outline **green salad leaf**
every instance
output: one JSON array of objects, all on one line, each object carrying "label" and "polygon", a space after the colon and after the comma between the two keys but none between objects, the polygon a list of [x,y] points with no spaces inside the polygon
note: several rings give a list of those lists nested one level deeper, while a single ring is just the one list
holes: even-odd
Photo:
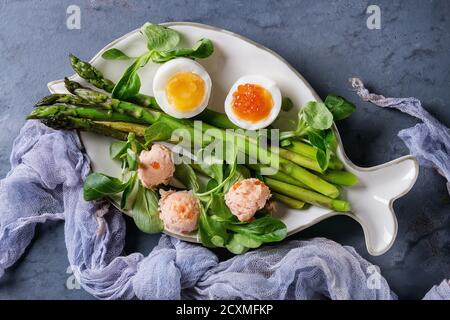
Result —
[{"label": "green salad leaf", "polygon": [[334,152],[336,150],[337,146],[337,141],[336,136],[333,130],[329,129],[330,130],[326,130],[325,143],[328,148],[329,149]]},{"label": "green salad leaf", "polygon": [[308,132],[307,136],[310,143],[314,146],[320,150],[326,150],[327,146],[326,140],[326,133],[324,130],[320,130],[310,129]]},{"label": "green salad leaf", "polygon": [[202,160],[191,164],[194,169],[209,177],[213,179],[218,183],[222,182],[224,178],[224,167],[223,162],[216,159],[213,155],[206,157],[204,153],[205,149],[202,149],[197,152],[196,156]]},{"label": "green salad leaf", "polygon": [[190,48],[180,48],[169,51],[154,51],[151,58],[154,63],[163,63],[175,58],[183,57],[195,59],[196,58],[206,58],[210,56],[214,51],[214,47],[212,41],[208,39],[201,39]]},{"label": "green salad leaf", "polygon": [[324,171],[328,168],[331,155],[331,153],[329,149],[321,150],[323,149],[318,149],[316,155],[316,159],[321,169]]},{"label": "green salad leaf", "polygon": [[112,48],[107,50],[102,54],[102,58],[106,59],[107,60],[126,60],[133,59],[120,50],[115,48]]},{"label": "green salad leaf", "polygon": [[250,249],[244,245],[245,244],[240,241],[239,242],[239,238],[235,238],[236,234],[234,234],[231,238],[231,240],[226,244],[226,248],[231,252],[234,254],[242,254],[248,251]]},{"label": "green salad leaf", "polygon": [[287,229],[284,223],[279,220],[269,216],[257,217],[253,222],[244,222],[238,221],[234,215],[227,217],[227,211],[221,211],[211,206],[207,212],[202,212],[199,221],[199,232],[200,240],[209,247],[225,247],[234,254],[240,254],[245,252],[250,248],[256,248],[260,246],[264,243],[277,242],[283,240],[287,234]]},{"label": "green salad leaf", "polygon": [[133,171],[136,170],[137,170],[138,162],[138,157],[137,152],[130,148],[127,149],[126,159],[128,168]]},{"label": "green salad leaf", "polygon": [[209,209],[202,206],[198,224],[198,235],[200,240],[205,246],[210,247],[224,247],[228,241],[229,235],[226,229],[227,223],[213,219],[208,213]]},{"label": "green salad leaf", "polygon": [[94,200],[114,195],[122,192],[120,207],[124,209],[133,205],[132,201],[129,201],[130,196],[139,180],[137,179],[138,157],[141,151],[145,149],[143,145],[138,141],[134,133],[129,133],[127,141],[113,141],[110,145],[110,155],[111,159],[122,161],[122,176],[130,176],[126,182],[122,179],[112,177],[99,173],[93,173],[88,176],[84,184],[85,200]]},{"label": "green salad leaf", "polygon": [[128,147],[128,143],[125,141],[113,141],[110,145],[110,158],[114,160],[120,160],[126,152]]},{"label": "green salad leaf", "polygon": [[164,228],[163,224],[159,217],[159,200],[156,191],[144,188],[143,186],[139,185],[134,205],[132,211],[133,219],[137,227],[142,231],[146,233],[156,233],[161,232]]},{"label": "green salad leaf", "polygon": [[86,177],[83,188],[83,193],[85,201],[91,201],[96,200],[116,194],[123,191],[128,185],[128,181],[122,183],[122,180],[99,173],[92,173]]},{"label": "green salad leaf", "polygon": [[[259,241],[240,233],[236,233],[232,235],[234,236],[233,237],[230,242],[234,242],[240,244],[240,246],[253,249],[257,248],[261,246],[263,242]],[[232,247],[235,247],[235,245],[232,245]]]},{"label": "green salad leaf", "polygon": [[309,101],[302,109],[302,111],[305,116],[305,119],[309,126],[310,126],[314,129],[321,130],[325,130],[330,128],[333,122],[333,116],[331,112],[327,108],[324,103],[320,103],[315,101]]},{"label": "green salad leaf", "polygon": [[163,122],[158,121],[146,128],[144,134],[144,138],[147,144],[150,143],[157,141],[166,141],[170,139],[173,131],[170,126]]},{"label": "green salad leaf", "polygon": [[294,105],[292,101],[289,97],[283,97],[282,100],[281,106],[281,110],[287,112],[291,110],[294,106]]},{"label": "green salad leaf", "polygon": [[130,205],[129,200],[129,198],[132,192],[136,185],[136,182],[139,183],[137,177],[137,172],[133,172],[126,186],[123,191],[120,204],[120,208],[123,209],[124,209],[129,206],[132,206],[132,202]]},{"label": "green salad leaf", "polygon": [[281,221],[270,216],[265,216],[256,219],[253,221],[246,224],[230,224],[228,228],[233,231],[240,234],[244,235],[254,240],[262,242],[275,242],[283,240],[287,234],[287,229],[285,224]]},{"label": "green salad leaf", "polygon": [[198,180],[197,176],[194,171],[190,165],[184,163],[180,163],[175,166],[175,168],[174,177],[180,181],[184,186],[196,192],[200,189]]},{"label": "green salad leaf", "polygon": [[120,80],[117,82],[112,91],[112,97],[121,100],[126,100],[131,98],[138,94],[140,90],[141,84],[140,78],[137,73],[140,68],[146,65],[149,60],[151,56],[149,52],[147,52],[135,60],[133,64],[130,65],[122,76]]},{"label": "green salad leaf", "polygon": [[204,173],[213,179],[218,183],[222,182],[224,178],[223,169],[223,164],[214,163],[210,164],[200,163],[202,164],[198,164],[198,165]]},{"label": "green salad leaf", "polygon": [[168,51],[174,49],[178,44],[180,40],[180,36],[178,32],[174,30],[160,25],[154,24],[147,22],[142,26],[140,30],[142,34],[143,34],[147,41],[147,46],[149,50],[158,51]]},{"label": "green salad leaf", "polygon": [[308,131],[307,137],[312,146],[317,147],[316,158],[321,168],[324,172],[328,167],[330,159],[332,154],[335,150],[337,146],[336,138],[333,129],[322,130],[318,130],[312,129]]},{"label": "green salad leaf", "polygon": [[127,168],[132,171],[137,170],[138,160],[138,156],[142,150],[146,149],[137,139],[135,133],[129,133],[128,136],[127,141],[113,141],[110,145],[110,155],[111,159],[115,160],[119,160],[123,162],[123,168]]},{"label": "green salad leaf", "polygon": [[219,219],[215,219],[217,220],[224,221],[237,221],[235,216],[233,216],[230,210],[226,204],[223,195],[219,194],[214,194],[211,196],[211,200],[209,208],[210,212]]},{"label": "green salad leaf", "polygon": [[212,190],[218,186],[220,184],[214,179],[209,179],[206,185],[205,190],[206,191],[208,191]]},{"label": "green salad leaf", "polygon": [[344,98],[340,96],[332,95],[328,95],[325,100],[325,104],[326,106],[330,111],[333,115],[334,121],[336,121],[344,119],[351,115],[352,113],[356,111],[356,107],[350,102],[348,101]]},{"label": "green salad leaf", "polygon": [[181,52],[177,53],[175,50],[174,55],[176,56],[182,56],[192,58],[196,58],[203,59],[209,57],[214,51],[214,46],[211,40],[209,39],[203,38],[196,42],[192,47],[189,52],[182,54]]}]

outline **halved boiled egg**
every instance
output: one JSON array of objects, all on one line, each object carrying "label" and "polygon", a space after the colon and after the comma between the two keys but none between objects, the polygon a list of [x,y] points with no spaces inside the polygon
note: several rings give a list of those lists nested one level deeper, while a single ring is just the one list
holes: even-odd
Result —
[{"label": "halved boiled egg", "polygon": [[281,109],[281,93],[275,82],[263,76],[257,75],[248,75],[240,78],[233,84],[225,100],[225,111],[229,119],[236,125],[245,129],[254,130],[266,127],[272,123],[278,115]]},{"label": "halved boiled egg", "polygon": [[211,88],[211,80],[209,75],[205,69],[198,63],[190,59],[184,58],[178,58],[169,61],[162,65],[156,72],[153,82],[153,90],[154,96],[158,104],[164,112],[176,118],[190,118],[195,116],[202,112],[206,107],[210,98]]}]

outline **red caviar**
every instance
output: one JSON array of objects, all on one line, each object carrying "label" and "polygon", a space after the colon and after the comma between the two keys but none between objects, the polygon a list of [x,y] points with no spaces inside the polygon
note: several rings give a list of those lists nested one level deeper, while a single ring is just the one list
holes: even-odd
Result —
[{"label": "red caviar", "polygon": [[160,163],[156,161],[154,161],[150,163],[150,165],[153,169],[157,169],[156,170],[160,168]]},{"label": "red caviar", "polygon": [[270,92],[261,86],[256,84],[250,84],[248,83],[239,85],[237,89],[233,94],[232,107],[233,111],[240,119],[252,122],[257,122],[267,117],[271,112],[273,105],[273,100]]}]

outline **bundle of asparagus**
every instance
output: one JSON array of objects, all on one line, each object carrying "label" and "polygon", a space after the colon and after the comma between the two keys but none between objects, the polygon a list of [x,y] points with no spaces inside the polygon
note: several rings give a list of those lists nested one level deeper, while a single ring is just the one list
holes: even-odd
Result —
[{"label": "bundle of asparagus", "polygon": [[[126,140],[129,133],[133,133],[144,140],[147,127],[156,123],[161,124],[173,131],[177,129],[185,129],[193,135],[196,129],[192,120],[177,119],[170,116],[161,111],[154,98],[143,94],[139,94],[125,101],[111,98],[108,94],[86,88],[77,83],[66,78],[65,83],[66,87],[71,94],[54,94],[46,97],[37,103],[37,107],[29,114],[28,119],[39,119],[49,126],[58,129],[74,129],[94,132],[121,140]],[[318,149],[311,145],[300,140],[292,140],[287,147],[273,148],[269,150],[263,149],[257,146],[259,154],[267,158],[263,163],[271,163],[270,158],[279,156],[279,171],[273,175],[261,177],[274,193],[274,198],[293,208],[300,208],[306,203],[345,212],[350,210],[350,205],[346,200],[338,199],[340,192],[340,186],[353,186],[357,181],[356,177],[352,174],[343,170],[343,165],[336,156],[330,155],[327,171],[322,169],[317,160]],[[109,93],[113,90],[115,84],[103,76],[101,72],[88,63],[81,60],[71,54],[70,61],[72,66],[76,73],[92,85]],[[225,129],[237,127],[224,114],[206,109],[195,119],[203,121],[202,130],[217,129],[224,141],[230,139],[230,135],[225,133]],[[238,141],[237,146],[239,152],[248,153],[248,148],[252,141],[244,136],[237,135],[231,136],[233,142]],[[246,164],[252,171],[259,175],[264,173],[264,164]]]}]

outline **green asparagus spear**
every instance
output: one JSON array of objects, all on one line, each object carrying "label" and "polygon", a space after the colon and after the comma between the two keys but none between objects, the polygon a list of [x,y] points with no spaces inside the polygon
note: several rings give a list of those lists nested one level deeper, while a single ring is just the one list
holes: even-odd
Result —
[{"label": "green asparagus spear", "polygon": [[[260,163],[269,164],[279,163],[279,170],[284,173],[303,183],[312,189],[329,197],[334,198],[338,197],[340,193],[339,189],[332,184],[320,178],[309,171],[289,160],[284,158],[278,154],[264,148],[259,148],[258,143],[258,155]],[[252,139],[248,140],[245,145],[245,150],[239,150],[249,154],[250,143],[254,143]],[[239,139],[240,137],[237,133],[235,136]],[[237,146],[241,146],[239,142]]]},{"label": "green asparagus spear", "polygon": [[111,112],[110,110],[96,109],[98,108],[79,107],[66,104],[55,104],[48,106],[41,106],[34,109],[32,111],[26,119],[42,119],[57,118],[62,119],[65,117],[71,117],[84,118],[93,120],[106,121],[118,121],[136,123],[147,123],[141,119],[136,118],[125,114],[116,112]]},{"label": "green asparagus spear", "polygon": [[343,170],[344,168],[344,166],[342,162],[336,156],[332,155],[330,158],[329,164],[328,167],[329,169],[338,170]]},{"label": "green asparagus spear", "polygon": [[345,212],[350,211],[350,205],[347,201],[343,200],[336,199],[332,199],[316,192],[309,190],[270,178],[264,176],[264,182],[274,191],[301,201],[315,205],[332,209],[336,211]]},{"label": "green asparagus spear", "polygon": [[[332,170],[328,170],[324,173],[317,170],[307,165],[303,164],[304,165],[303,166],[319,172],[319,176],[323,179],[334,184],[342,185],[347,186],[351,186],[355,185],[358,181],[356,176],[348,172],[344,171]],[[292,141],[291,145],[285,148],[299,156],[315,159],[316,155],[317,149],[305,143],[297,141]],[[343,169],[343,164],[337,157],[333,156],[330,158],[329,169]],[[301,158],[297,159],[297,156],[291,156],[287,155],[285,151],[280,151],[280,155],[281,155],[290,160],[301,165],[302,165],[301,161],[300,163]]]},{"label": "green asparagus spear", "polygon": [[57,103],[69,104],[73,104],[79,106],[88,106],[93,107],[94,105],[90,102],[77,96],[65,94],[51,94],[41,99],[36,105],[39,106],[49,105]]},{"label": "green asparagus spear", "polygon": [[71,65],[75,72],[81,77],[96,87],[104,90],[110,93],[114,87],[114,83],[108,79],[105,78],[101,72],[90,64],[79,59],[71,53],[69,56]]},{"label": "green asparagus spear", "polygon": [[128,133],[132,132],[138,137],[143,138],[146,130],[147,126],[133,123],[123,122],[118,122],[98,121],[94,121],[94,123],[111,129]]},{"label": "green asparagus spear", "polygon": [[[316,159],[317,149],[309,144],[298,141],[292,140],[290,145],[284,148],[288,150],[304,156],[312,159]],[[336,156],[332,155],[329,162],[328,168],[337,170],[341,170],[344,168],[343,164]]]},{"label": "green asparagus spear", "polygon": [[338,188],[332,184],[324,180],[305,169],[300,166],[296,165],[288,160],[280,157],[279,160],[280,170],[285,173],[300,181],[312,189],[323,194],[324,195],[331,198],[336,198],[339,196],[340,192]]},{"label": "green asparagus spear", "polygon": [[66,77],[65,76],[64,81],[65,87],[70,93],[75,94],[75,91],[78,89],[82,89],[82,88],[86,89],[86,87],[83,87],[80,83],[73,81]]},{"label": "green asparagus spear", "polygon": [[318,175],[325,180],[334,184],[345,186],[351,186],[355,185],[358,181],[358,178],[353,174],[349,172],[345,171],[328,170],[324,173]]},{"label": "green asparagus spear", "polygon": [[[349,172],[343,171],[327,170],[326,172],[318,175],[323,179],[331,183],[338,185],[347,186],[351,186],[355,185],[358,181],[356,176]],[[278,171],[274,174],[267,175],[267,177],[290,184],[301,187],[305,189],[309,189],[305,184],[280,171]],[[262,169],[267,166],[259,164],[246,164],[246,166],[255,171],[262,176],[264,172]]]},{"label": "green asparagus spear", "polygon": [[[305,184],[280,171],[279,170],[274,174],[266,175],[270,178],[272,178],[276,180],[285,182],[294,185],[307,189],[309,189]],[[266,168],[268,167],[260,164],[246,164],[246,166],[255,171],[260,175],[264,175],[264,171],[261,169]]]},{"label": "green asparagus spear", "polygon": [[[85,88],[80,87],[74,90],[75,95],[58,95],[56,102],[67,102],[71,104],[76,104],[77,100],[81,99],[90,103],[94,106],[113,111],[122,114],[127,114],[138,120],[138,122],[144,122],[142,123],[152,124],[157,121],[157,120],[162,113],[130,103],[111,98],[106,94]],[[129,121],[133,123],[137,121]]]},{"label": "green asparagus spear", "polygon": [[279,152],[280,156],[293,162],[301,166],[312,170],[318,172],[322,172],[323,170],[321,169],[319,164],[315,158],[310,158],[286,149],[280,148],[277,150],[273,148],[272,152]]},{"label": "green asparagus spear", "polygon": [[210,109],[205,109],[205,110],[194,118],[196,120],[200,120],[205,122],[213,126],[224,129],[239,129],[239,127],[237,126],[229,120],[228,116],[224,113],[217,112]]},{"label": "green asparagus spear", "polygon": [[316,158],[317,149],[309,144],[294,140],[292,140],[290,145],[285,148],[291,151],[305,156],[309,158],[314,159]]},{"label": "green asparagus spear", "polygon": [[302,201],[289,197],[285,195],[274,192],[272,192],[272,195],[274,199],[286,205],[291,208],[296,209],[301,209],[304,207],[305,203]]},{"label": "green asparagus spear", "polygon": [[73,130],[77,129],[78,130],[93,132],[99,134],[111,137],[120,140],[127,140],[128,132],[129,131],[119,130],[103,124],[95,122],[89,119],[82,118],[68,117],[52,117],[52,118],[43,119],[43,123],[48,126],[55,129]]}]

